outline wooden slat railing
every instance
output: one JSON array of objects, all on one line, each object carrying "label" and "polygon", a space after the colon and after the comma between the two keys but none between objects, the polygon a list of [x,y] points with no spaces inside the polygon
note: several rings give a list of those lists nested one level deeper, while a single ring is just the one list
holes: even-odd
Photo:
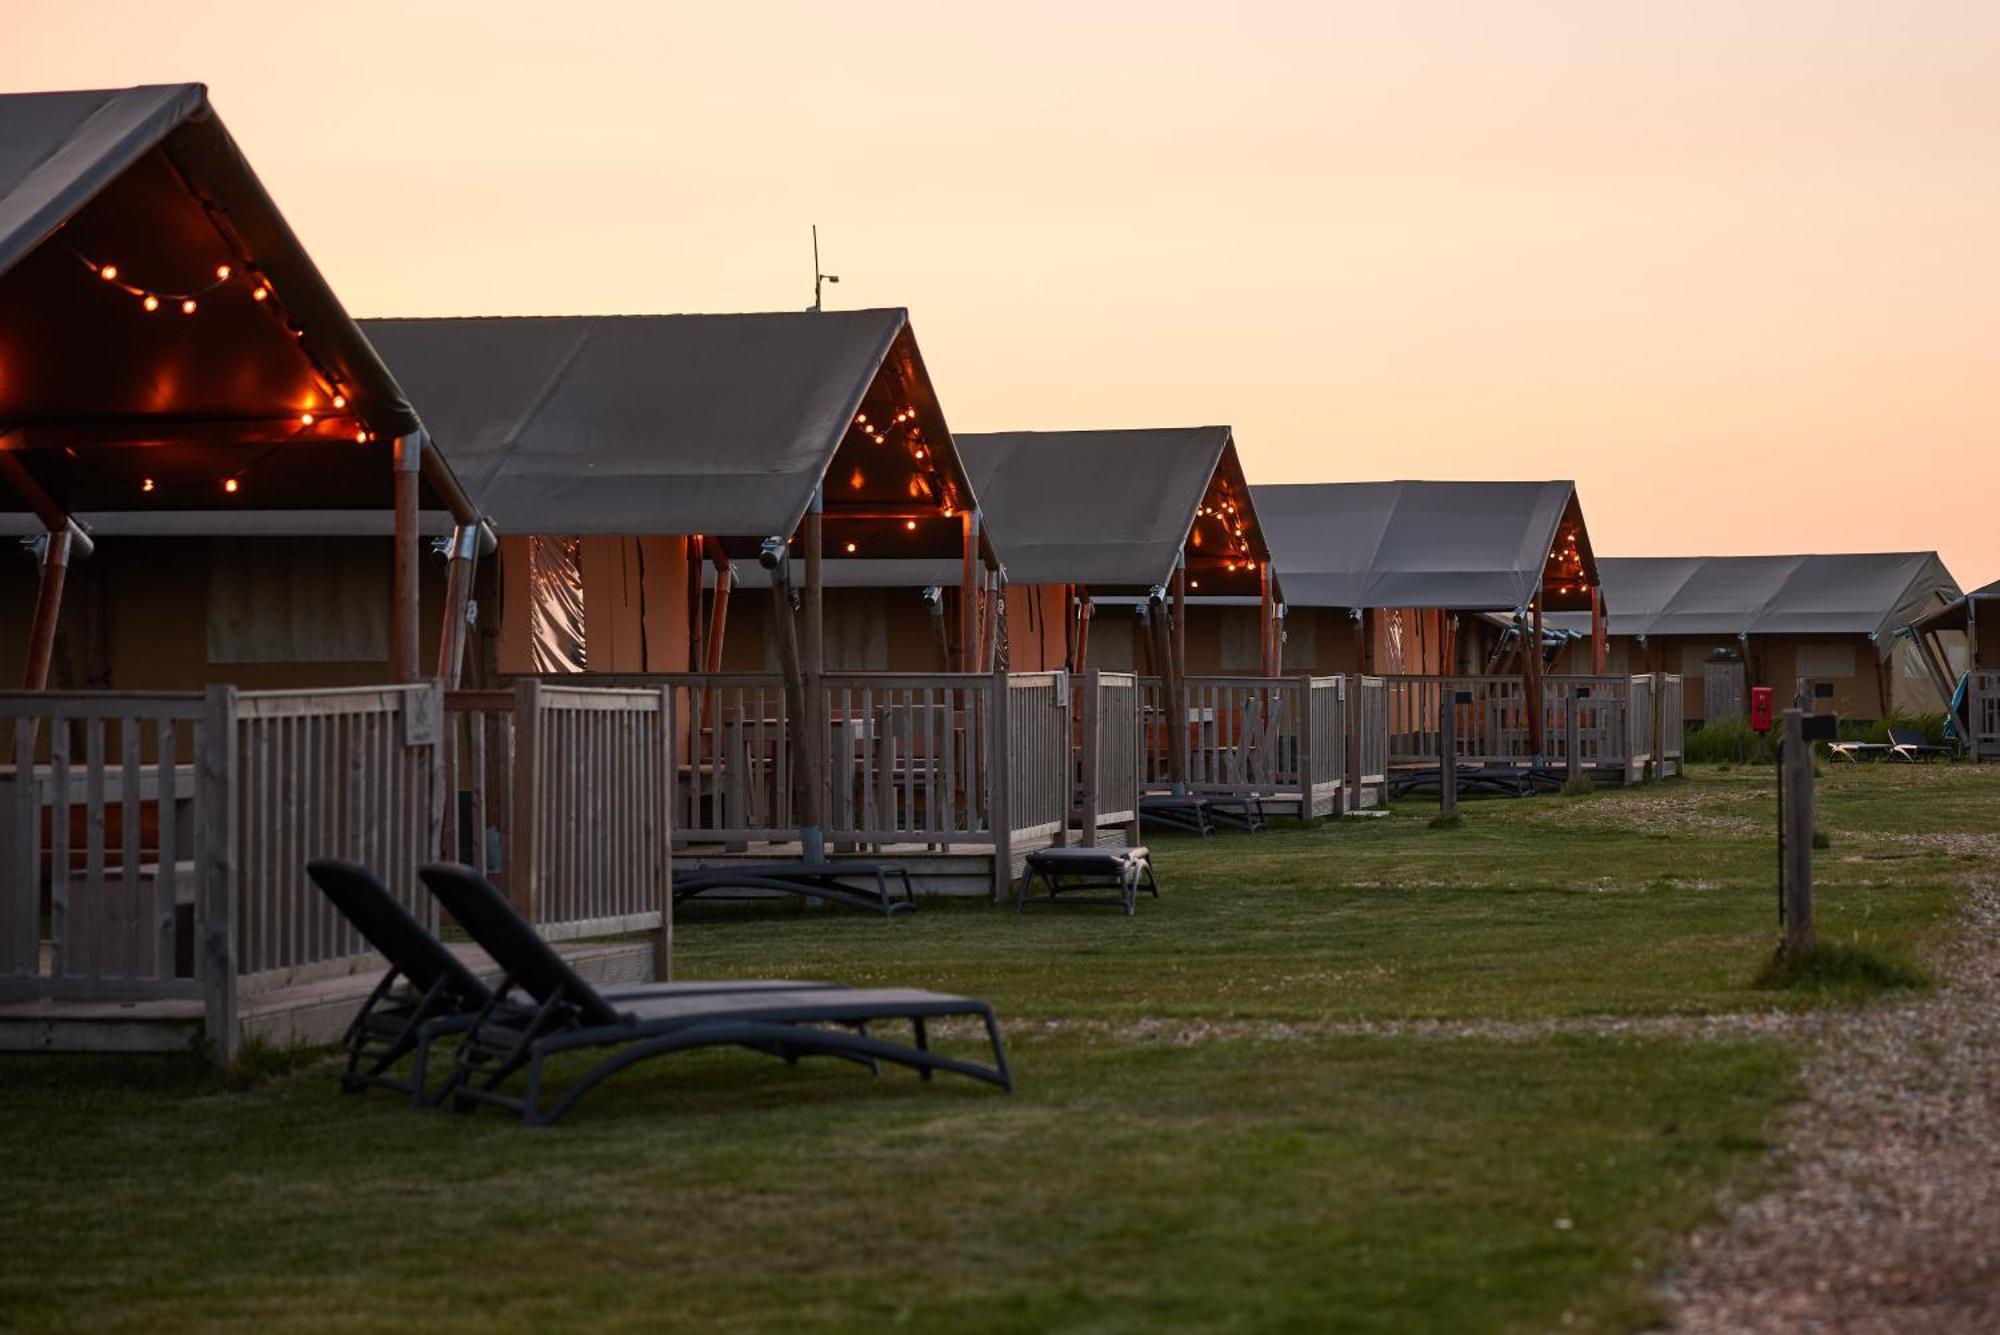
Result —
[{"label": "wooden slat railing", "polygon": [[1655,700],[1655,774],[1661,778],[1684,773],[1684,751],[1683,678],[1677,674],[1656,674]]},{"label": "wooden slat railing", "polygon": [[1067,672],[1056,671],[1006,675],[1004,712],[995,734],[1004,737],[1005,806],[1002,814],[1011,837],[1024,840],[1061,835],[1066,829],[1071,806],[1071,703]]},{"label": "wooden slat railing", "polygon": [[1007,680],[1000,675],[868,673],[824,677],[829,839],[844,842],[875,844],[915,843],[933,847],[993,842],[992,797],[1005,773],[1005,750],[996,752],[990,742],[1005,729],[996,724],[995,682]]},{"label": "wooden slat railing", "polygon": [[195,971],[201,883],[196,871],[207,862],[205,800],[194,762],[202,746],[208,711],[204,696],[24,692],[0,694],[0,999],[78,998],[123,1001],[200,997],[202,985]]},{"label": "wooden slat railing", "polygon": [[1975,759],[2000,759],[2000,671],[1981,670],[1971,672],[1967,692],[1969,738]]},{"label": "wooden slat railing", "polygon": [[1360,676],[1354,679],[1360,694],[1360,781],[1363,786],[1385,790],[1390,759],[1389,736],[1389,693],[1386,678],[1378,676]]},{"label": "wooden slat railing", "polygon": [[1139,680],[1134,674],[1105,672],[1092,669],[1075,684],[1077,780],[1080,810],[1078,823],[1084,845],[1095,845],[1100,828],[1127,826],[1128,840],[1136,842],[1140,785],[1144,759],[1139,714]]},{"label": "wooden slat railing", "polygon": [[448,740],[445,751],[454,818],[444,822],[443,855],[479,868],[494,879],[546,937],[556,940],[639,931],[670,932],[670,857],[674,825],[675,710],[672,691],[568,686],[523,680],[510,691],[449,693],[445,698]]},{"label": "wooden slat railing", "polygon": [[437,774],[441,756],[440,694],[431,686],[242,693],[235,700],[234,822],[236,839],[235,956],[243,990],[258,990],[375,965],[369,946],[306,877],[305,864],[313,858],[336,856],[371,866],[418,920],[435,924],[436,908],[416,880],[417,867],[434,855],[445,812]]},{"label": "wooden slat railing", "polygon": [[1624,751],[1628,773],[1643,774],[1654,757],[1654,744],[1658,734],[1656,714],[1656,678],[1651,675],[1634,675],[1629,678],[1625,717],[1626,739]]},{"label": "wooden slat railing", "polygon": [[1348,680],[1340,675],[1303,678],[1304,704],[1300,730],[1301,760],[1300,772],[1302,817],[1337,813],[1345,779],[1347,718],[1346,699]]}]

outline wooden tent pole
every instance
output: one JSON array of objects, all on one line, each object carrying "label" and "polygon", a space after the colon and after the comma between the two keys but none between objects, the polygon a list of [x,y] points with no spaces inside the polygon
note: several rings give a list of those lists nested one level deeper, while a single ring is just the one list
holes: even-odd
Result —
[{"label": "wooden tent pole", "polygon": [[1261,675],[1271,677],[1278,676],[1274,651],[1276,639],[1276,617],[1273,584],[1269,562],[1262,562],[1260,566],[1261,639],[1260,660]]},{"label": "wooden tent pole", "polygon": [[1088,643],[1090,623],[1094,615],[1094,609],[1087,589],[1078,585],[1077,632],[1073,672],[1080,674],[1087,671],[1089,662]]},{"label": "wooden tent pole", "polygon": [[968,509],[961,514],[962,536],[962,552],[959,654],[959,672],[976,671],[976,641],[978,630],[978,516],[976,511]]},{"label": "wooden tent pole", "polygon": [[721,671],[728,608],[733,580],[731,568],[719,541],[710,540],[709,551],[716,570],[716,586],[706,641],[705,671],[712,674]]},{"label": "wooden tent pole", "polygon": [[701,671],[706,658],[703,610],[704,589],[703,568],[705,538],[700,535],[694,535],[688,539],[686,555],[686,574],[688,671],[693,672]]},{"label": "wooden tent pole", "polygon": [[1529,745],[1531,756],[1538,760],[1542,756],[1544,745],[1544,715],[1542,697],[1542,664],[1544,623],[1541,596],[1538,592],[1531,602],[1531,618],[1523,648],[1523,657]]},{"label": "wooden tent pole", "polygon": [[1184,562],[1177,565],[1173,576],[1172,591],[1173,671],[1181,690],[1185,692],[1186,663],[1187,575]]},{"label": "wooden tent pole", "polygon": [[809,765],[806,682],[791,596],[789,545],[780,537],[765,540],[759,561],[770,571],[774,634],[791,735],[794,813],[799,824],[802,844],[810,845],[823,840],[819,798],[821,783]]},{"label": "wooden tent pole", "polygon": [[821,796],[828,791],[830,755],[827,750],[827,705],[823,682],[825,666],[823,585],[823,500],[817,489],[805,518],[803,539],[805,583],[803,605],[803,624],[800,649],[805,702],[805,745],[802,751],[811,801],[805,809],[803,851],[807,861],[818,861],[824,858],[824,825]]},{"label": "wooden tent pole", "polygon": [[41,564],[40,579],[23,678],[23,689],[39,691],[47,687],[70,555],[71,539],[69,527],[65,526],[62,530],[48,533]]},{"label": "wooden tent pole", "polygon": [[435,675],[449,689],[458,689],[463,677],[468,629],[467,619],[476,572],[480,538],[478,525],[460,524],[454,527],[449,554],[444,619],[440,637],[438,667]]},{"label": "wooden tent pole", "polygon": [[1601,590],[1598,586],[1591,586],[1591,627],[1592,671],[1594,675],[1605,675],[1608,667],[1608,639],[1605,610]]},{"label": "wooden tent pole", "polygon": [[393,454],[394,482],[394,520],[392,670],[397,681],[412,682],[420,680],[419,579],[419,548],[418,501],[424,443],[421,431],[396,438]]}]

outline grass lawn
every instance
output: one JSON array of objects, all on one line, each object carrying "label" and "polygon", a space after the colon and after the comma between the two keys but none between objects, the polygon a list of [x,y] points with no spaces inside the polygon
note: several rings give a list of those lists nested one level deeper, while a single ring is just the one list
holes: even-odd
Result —
[{"label": "grass lawn", "polygon": [[[1689,1227],[1772,1171],[1765,1147],[1793,1086],[1794,1056],[1783,1044],[1569,1036],[1523,1039],[1329,1036],[1262,1020],[1642,1014],[1813,1004],[1829,998],[1750,986],[1773,937],[1768,771],[1732,770],[1655,790],[1468,805],[1464,830],[1427,831],[1421,804],[1369,822],[1157,846],[1166,895],[1129,922],[1109,910],[1013,915],[934,905],[895,923],[817,911],[705,912],[682,920],[683,975],[777,974],[928,983],[990,996],[1006,1021],[1094,1019],[1105,1025],[1016,1024],[1017,1094],[810,1062],[796,1069],[745,1054],[700,1054],[628,1073],[551,1132],[523,1132],[497,1116],[415,1115],[382,1097],[339,1098],[325,1060],[310,1060],[232,1092],[185,1062],[1,1057],[0,1329],[605,1329],[1304,1330],[1630,1329],[1656,1317],[1650,1283]],[[2000,856],[2000,773],[1881,768],[1827,773],[1821,934],[1908,963],[1941,925],[1961,884]],[[1191,1041],[1140,1038],[1133,1020],[1241,1020]]]}]

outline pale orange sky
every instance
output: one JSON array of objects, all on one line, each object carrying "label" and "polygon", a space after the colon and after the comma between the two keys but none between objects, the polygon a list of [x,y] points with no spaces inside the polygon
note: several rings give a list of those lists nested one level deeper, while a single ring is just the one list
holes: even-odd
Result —
[{"label": "pale orange sky", "polygon": [[796,309],[810,301],[809,223],[820,223],[834,305],[908,305],[952,424],[960,430],[1233,422],[1252,481],[1574,476],[1601,554],[1938,548],[1966,586],[2000,576],[2000,4],[1839,0],[1121,4],[682,5],[502,0],[304,5],[3,2],[0,86],[15,91],[199,79],[349,309],[361,316]]}]

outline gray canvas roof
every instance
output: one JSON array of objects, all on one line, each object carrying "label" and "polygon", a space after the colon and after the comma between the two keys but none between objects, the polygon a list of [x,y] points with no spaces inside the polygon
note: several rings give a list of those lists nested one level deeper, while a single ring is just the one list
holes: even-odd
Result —
[{"label": "gray canvas roof", "polygon": [[706,534],[756,538],[792,534],[877,372],[908,323],[905,310],[885,309],[826,313],[365,320],[361,325],[396,374],[474,495],[505,531],[591,534]]},{"label": "gray canvas roof", "polygon": [[1232,444],[1230,427],[1207,426],[1191,428],[960,434],[955,437],[983,516],[1010,582],[1020,584],[1072,583],[1110,587],[1152,587],[1170,579],[1210,479]]},{"label": "gray canvas roof", "polygon": [[[71,515],[188,510],[222,532],[250,509],[366,509],[389,504],[391,441],[419,425],[404,394],[336,298],[196,83],[131,88],[0,95],[0,367],[0,425],[35,486]],[[470,511],[441,455],[426,453],[425,476],[435,494]],[[0,510],[18,517],[13,489],[0,487]],[[222,491],[223,476],[242,478],[241,495]],[[162,308],[156,316],[141,312],[148,293]],[[357,447],[357,432],[378,437]]]},{"label": "gray canvas roof", "polygon": [[1571,482],[1394,482],[1258,485],[1251,490],[1288,603],[1299,606],[1366,608],[1406,607],[1509,611],[1524,607],[1538,592],[1548,553],[1576,490]]},{"label": "gray canvas roof", "polygon": [[1935,552],[1769,556],[1600,558],[1599,569],[1608,609],[1608,630],[1615,635],[1864,634],[1875,636],[1883,655],[1890,649],[1894,631],[1958,596],[1959,589]]}]

